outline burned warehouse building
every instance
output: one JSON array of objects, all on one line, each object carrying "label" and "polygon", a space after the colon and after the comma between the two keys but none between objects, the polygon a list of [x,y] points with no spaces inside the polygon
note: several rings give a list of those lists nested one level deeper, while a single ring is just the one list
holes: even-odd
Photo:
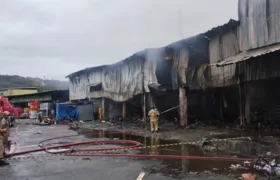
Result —
[{"label": "burned warehouse building", "polygon": [[185,126],[189,123],[200,122],[214,122],[218,124],[238,124],[244,126],[252,123],[261,124],[270,122],[275,124],[280,117],[280,104],[277,97],[280,70],[277,58],[280,50],[279,19],[279,1],[239,1],[238,14],[239,20],[230,20],[226,24],[213,28],[208,31],[189,38],[184,39],[161,48],[146,49],[114,64],[88,68],[73,73],[67,76],[70,82],[70,101],[77,103],[84,120],[91,120],[93,112],[99,112],[105,120],[116,118],[129,119],[133,118],[146,119],[148,110],[154,105],[162,112],[169,111],[162,114],[162,118],[173,121],[178,118],[181,126]]}]

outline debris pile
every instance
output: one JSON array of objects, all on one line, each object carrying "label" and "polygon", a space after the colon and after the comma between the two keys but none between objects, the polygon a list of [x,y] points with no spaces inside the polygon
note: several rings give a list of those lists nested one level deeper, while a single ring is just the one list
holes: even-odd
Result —
[{"label": "debris pile", "polygon": [[75,130],[73,131],[80,129],[80,122],[76,121],[72,121],[72,119],[69,124],[69,130]]},{"label": "debris pile", "polygon": [[280,164],[278,160],[278,158],[273,158],[269,160],[262,157],[260,157],[256,162],[253,167],[255,169],[264,173],[267,177],[280,178]]},{"label": "debris pile", "polygon": [[230,169],[235,171],[240,170],[246,170],[250,169],[251,166],[252,168],[251,163],[252,162],[246,161],[245,162],[244,161],[242,165],[240,164],[232,164],[230,167]]}]

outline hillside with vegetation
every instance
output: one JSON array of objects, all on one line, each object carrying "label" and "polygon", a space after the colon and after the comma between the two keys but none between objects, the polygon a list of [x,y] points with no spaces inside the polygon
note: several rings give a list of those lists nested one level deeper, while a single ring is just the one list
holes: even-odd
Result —
[{"label": "hillside with vegetation", "polygon": [[68,89],[69,85],[70,84],[66,81],[52,80],[47,80],[39,78],[25,77],[14,75],[0,75],[0,89],[9,88],[28,87],[37,87],[39,91],[56,90],[64,90]]}]

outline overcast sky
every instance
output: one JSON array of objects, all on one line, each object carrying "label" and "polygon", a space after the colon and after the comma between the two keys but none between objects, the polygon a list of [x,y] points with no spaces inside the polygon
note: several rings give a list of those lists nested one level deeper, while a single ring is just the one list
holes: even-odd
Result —
[{"label": "overcast sky", "polygon": [[205,31],[215,26],[228,22],[230,18],[237,19],[237,0],[120,0],[0,0],[0,74],[15,74],[24,76],[45,77],[48,79],[58,79],[62,80],[67,75],[75,71],[88,67],[97,65],[114,63],[136,52],[146,48],[159,47],[169,44],[173,42]]}]

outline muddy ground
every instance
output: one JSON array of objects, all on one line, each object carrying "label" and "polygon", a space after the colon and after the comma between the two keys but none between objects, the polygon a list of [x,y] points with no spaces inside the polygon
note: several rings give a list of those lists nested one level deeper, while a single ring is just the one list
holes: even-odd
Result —
[{"label": "muddy ground", "polygon": [[[143,180],[158,180],[163,179],[172,180],[179,179],[198,180],[203,179],[212,180],[225,180],[238,179],[241,173],[246,172],[253,172],[251,169],[241,170],[232,169],[231,166],[238,163],[221,161],[184,160],[176,159],[178,160],[148,159],[142,159],[118,157],[93,157],[89,158],[79,157],[54,156],[44,153],[36,153],[32,156],[26,155],[15,158],[9,159],[10,166],[0,167],[0,179],[11,180],[37,180],[78,179],[83,180],[102,179],[107,180],[112,179],[116,180],[135,179],[143,170],[146,174]],[[150,148],[151,145],[171,144],[180,140],[198,140],[206,136],[218,136],[225,137],[229,132],[211,129],[209,130],[191,130],[185,134],[181,133],[185,130],[177,132],[172,131],[172,126],[166,130],[162,128],[161,133],[151,134],[144,128],[125,128],[126,131],[135,132],[127,134],[122,133],[116,134],[109,134],[113,130],[124,130],[123,125],[122,128],[104,123],[86,123],[82,124],[83,128],[76,132],[68,129],[68,125],[58,125],[44,126],[32,125],[30,120],[16,120],[19,125],[17,136],[17,151],[20,151],[37,148],[38,143],[43,140],[54,137],[69,135],[80,135],[70,138],[65,138],[61,141],[73,142],[91,139],[128,139],[137,140],[148,147],[138,150],[125,151],[122,153],[153,154],[195,155],[222,156],[238,156],[233,152],[206,150],[197,146],[185,145],[180,145],[154,148]],[[244,145],[243,141],[238,141],[235,146],[228,142],[225,143],[221,142],[219,146],[223,146],[231,151],[235,151],[240,149],[238,144]],[[11,139],[14,139],[16,128],[11,128]],[[247,154],[253,154],[248,147]],[[266,152],[265,148],[259,152]]]}]

